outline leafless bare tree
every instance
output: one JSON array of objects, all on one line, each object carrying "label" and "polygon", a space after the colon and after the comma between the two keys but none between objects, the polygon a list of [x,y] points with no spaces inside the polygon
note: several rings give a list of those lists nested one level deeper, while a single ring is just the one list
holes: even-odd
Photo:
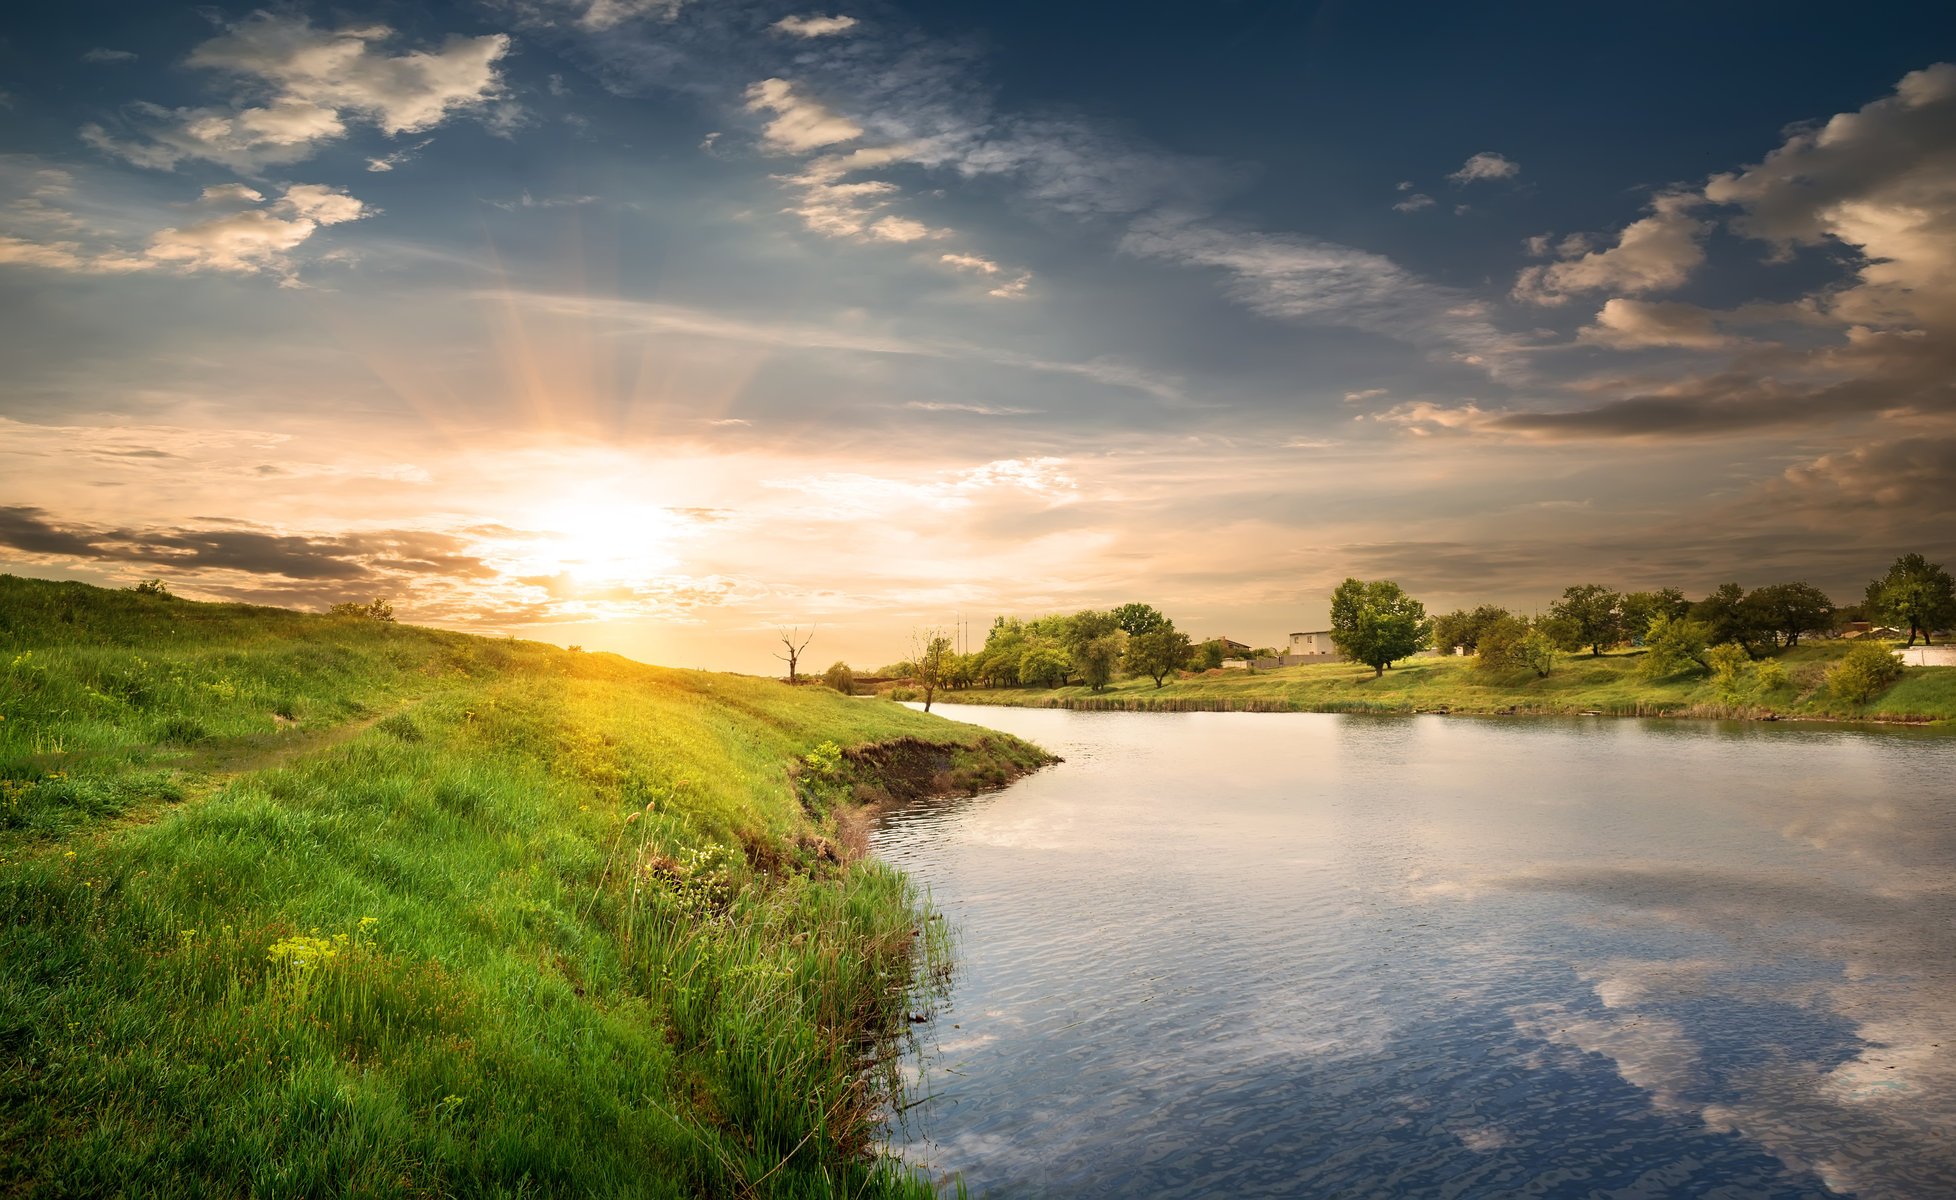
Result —
[{"label": "leafless bare tree", "polygon": [[805,637],[798,626],[791,629],[777,627],[779,638],[787,652],[783,654],[778,653],[774,656],[786,662],[789,670],[788,681],[792,686],[798,683],[797,671],[799,658],[815,634],[815,626],[811,628]]}]

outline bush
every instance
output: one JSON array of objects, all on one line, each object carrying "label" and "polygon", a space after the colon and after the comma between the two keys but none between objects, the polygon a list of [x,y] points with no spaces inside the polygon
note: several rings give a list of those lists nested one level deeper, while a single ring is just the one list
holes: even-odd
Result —
[{"label": "bush", "polygon": [[149,578],[141,581],[134,585],[131,590],[138,594],[144,595],[167,596],[171,594],[165,581],[160,578]]},{"label": "bush", "polygon": [[1828,692],[1836,699],[1844,703],[1859,705],[1869,702],[1897,681],[1903,673],[1903,666],[1886,645],[1875,641],[1862,641],[1853,646],[1837,664],[1826,672],[1825,683]]},{"label": "bush", "polygon": [[1538,677],[1547,677],[1555,666],[1556,642],[1548,632],[1511,615],[1503,615],[1490,620],[1479,632],[1476,668],[1493,673],[1527,668]]},{"label": "bush", "polygon": [[394,622],[396,618],[391,603],[383,598],[376,598],[365,604],[351,601],[332,605],[326,613],[331,616],[363,619],[384,622]]},{"label": "bush", "polygon": [[1679,674],[1688,670],[1709,668],[1708,647],[1712,629],[1703,622],[1661,614],[1651,621],[1644,636],[1646,652],[1637,665],[1641,675],[1653,679]]},{"label": "bush", "polygon": [[899,686],[891,689],[888,695],[891,700],[899,702],[906,702],[918,699],[918,694],[914,689]]},{"label": "bush", "polygon": [[855,681],[852,669],[844,662],[838,661],[830,666],[823,674],[823,683],[828,687],[844,695],[855,695]]}]

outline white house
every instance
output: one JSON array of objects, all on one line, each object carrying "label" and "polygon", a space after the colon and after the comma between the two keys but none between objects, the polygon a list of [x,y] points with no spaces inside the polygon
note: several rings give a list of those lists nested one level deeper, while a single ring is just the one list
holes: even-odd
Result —
[{"label": "white house", "polygon": [[1283,658],[1284,665],[1293,665],[1297,663],[1341,661],[1342,656],[1333,644],[1330,630],[1291,632],[1287,650]]}]

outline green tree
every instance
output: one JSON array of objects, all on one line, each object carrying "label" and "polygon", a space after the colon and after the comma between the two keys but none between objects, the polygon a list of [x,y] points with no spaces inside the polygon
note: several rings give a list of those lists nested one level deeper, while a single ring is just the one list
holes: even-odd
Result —
[{"label": "green tree", "polygon": [[1019,682],[1029,685],[1056,687],[1063,685],[1073,666],[1064,649],[1054,642],[1041,639],[1028,641],[1022,652],[1018,668]]},{"label": "green tree", "polygon": [[1909,632],[1907,645],[1912,647],[1919,632],[1927,645],[1933,629],[1956,623],[1956,586],[1949,572],[1939,564],[1929,562],[1919,553],[1911,553],[1898,558],[1883,577],[1868,583],[1867,610],[1899,625],[1906,625]]},{"label": "green tree", "polygon": [[1219,668],[1226,655],[1222,639],[1211,639],[1197,645],[1190,664],[1199,670],[1211,670]]},{"label": "green tree", "polygon": [[1476,668],[1490,673],[1526,669],[1541,677],[1549,675],[1554,667],[1557,643],[1547,630],[1509,614],[1489,622],[1479,633]]},{"label": "green tree", "polygon": [[824,672],[823,681],[826,686],[844,695],[855,695],[854,673],[846,662],[836,661]]},{"label": "green tree", "polygon": [[1331,602],[1331,634],[1334,645],[1349,659],[1372,666],[1378,678],[1390,663],[1418,652],[1429,643],[1433,624],[1427,619],[1423,605],[1406,594],[1396,582],[1389,580],[1363,581],[1349,577],[1334,590]]},{"label": "green tree", "polygon": [[1468,654],[1477,653],[1482,632],[1495,622],[1512,616],[1509,610],[1495,605],[1482,605],[1472,610],[1458,610],[1435,619],[1434,625],[1433,644],[1444,652],[1456,646],[1463,647]]},{"label": "green tree", "polygon": [[1833,697],[1848,704],[1861,705],[1874,699],[1899,679],[1903,673],[1903,666],[1886,645],[1869,640],[1856,643],[1824,676],[1825,687]]},{"label": "green tree", "polygon": [[144,595],[167,596],[171,594],[165,581],[160,578],[147,578],[136,583],[131,590],[138,594]]},{"label": "green tree", "polygon": [[1130,602],[1114,609],[1112,614],[1118,626],[1132,638],[1155,632],[1164,628],[1172,627],[1172,622],[1153,606],[1137,602]]},{"label": "green tree", "polygon": [[1708,626],[1710,644],[1735,643],[1745,648],[1749,654],[1756,654],[1758,647],[1775,640],[1764,613],[1756,602],[1749,602],[1749,597],[1737,582],[1721,585],[1705,598],[1692,606],[1689,617]]},{"label": "green tree", "polygon": [[1113,680],[1122,660],[1128,636],[1117,628],[1111,632],[1100,636],[1085,645],[1076,660],[1080,673],[1093,692],[1101,691]]},{"label": "green tree", "polygon": [[1797,645],[1801,635],[1823,632],[1832,627],[1835,608],[1830,598],[1817,588],[1804,582],[1774,584],[1756,590],[1747,597],[1747,603],[1767,626],[1789,647]]},{"label": "green tree", "polygon": [[1189,662],[1194,649],[1188,636],[1175,629],[1172,624],[1129,638],[1124,668],[1131,674],[1150,676],[1158,690],[1162,686],[1166,677]]},{"label": "green tree", "polygon": [[1679,588],[1673,588],[1627,593],[1621,598],[1620,607],[1622,634],[1625,639],[1637,644],[1644,640],[1653,621],[1660,616],[1678,619],[1688,615],[1691,605]]},{"label": "green tree", "polygon": [[396,618],[391,603],[385,599],[377,597],[365,604],[352,601],[335,604],[327,610],[329,616],[350,617],[385,622],[394,622]]},{"label": "green tree", "polygon": [[1109,611],[1086,609],[1064,619],[1058,633],[1059,639],[1076,665],[1082,666],[1089,645],[1100,638],[1119,631],[1119,626],[1114,613]]},{"label": "green tree", "polygon": [[1648,678],[1659,678],[1679,674],[1691,669],[1710,670],[1707,656],[1711,637],[1711,628],[1702,621],[1659,614],[1651,623],[1645,635],[1645,653],[1638,663],[1639,672]]},{"label": "green tree", "polygon": [[951,639],[936,630],[927,630],[913,635],[914,681],[924,700],[924,712],[929,713],[936,691],[949,684],[958,657]]},{"label": "green tree", "polygon": [[1560,600],[1551,606],[1550,615],[1568,640],[1564,645],[1572,651],[1588,645],[1592,657],[1599,655],[1604,647],[1615,645],[1623,636],[1620,610],[1621,596],[1613,590],[1598,584],[1568,586]]}]

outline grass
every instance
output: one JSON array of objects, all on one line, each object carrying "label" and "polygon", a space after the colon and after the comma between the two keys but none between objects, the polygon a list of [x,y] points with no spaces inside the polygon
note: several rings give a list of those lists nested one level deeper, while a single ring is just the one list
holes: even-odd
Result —
[{"label": "grass", "polygon": [[848,853],[856,805],[889,789],[952,788],[1003,779],[1046,760],[1027,744],[890,705],[742,677],[654,668],[612,656],[379,623],[0,577],[0,1193],[45,1196],[831,1196],[930,1194],[930,1188],[877,1154],[878,1114],[896,1086],[888,1048],[943,940],[921,935],[919,898],[901,875]]},{"label": "grass", "polygon": [[1402,713],[1444,710],[1462,713],[1657,715],[1724,717],[1774,716],[1846,720],[1941,721],[1956,719],[1956,667],[1911,667],[1894,686],[1865,705],[1842,704],[1823,687],[1824,672],[1852,643],[1822,642],[1794,647],[1778,655],[1789,676],[1785,685],[1743,698],[1726,695],[1702,672],[1649,680],[1640,673],[1640,652],[1563,656],[1546,679],[1527,671],[1492,673],[1480,670],[1472,657],[1419,657],[1402,662],[1377,679],[1369,667],[1350,664],[1311,664],[1250,673],[1241,670],[1204,672],[1169,681],[1159,691],[1148,678],[1119,682],[1096,694],[1083,686],[1050,689],[982,689],[945,694],[944,699],[970,703],[1080,708],[1354,712]]}]

